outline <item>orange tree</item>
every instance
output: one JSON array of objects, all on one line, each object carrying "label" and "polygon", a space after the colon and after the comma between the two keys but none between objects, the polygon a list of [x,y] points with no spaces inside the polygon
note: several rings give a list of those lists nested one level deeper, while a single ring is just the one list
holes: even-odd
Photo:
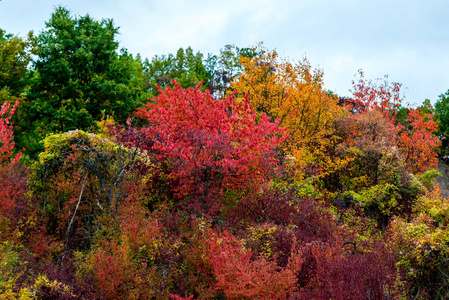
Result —
[{"label": "orange tree", "polygon": [[279,58],[276,51],[267,51],[262,48],[261,54],[252,58],[242,57],[241,62],[245,70],[232,82],[231,87],[241,102],[247,95],[249,101],[260,116],[263,112],[274,120],[279,119],[280,126],[287,127],[287,133],[291,136],[282,144],[283,153],[295,159],[295,163],[301,170],[314,162],[318,164],[320,173],[325,173],[331,166],[335,167],[338,163],[328,161],[323,154],[326,147],[331,142],[330,138],[332,131],[331,120],[342,111],[337,104],[338,99],[323,88],[323,72],[318,69],[313,69],[306,58],[295,64],[283,59]]}]

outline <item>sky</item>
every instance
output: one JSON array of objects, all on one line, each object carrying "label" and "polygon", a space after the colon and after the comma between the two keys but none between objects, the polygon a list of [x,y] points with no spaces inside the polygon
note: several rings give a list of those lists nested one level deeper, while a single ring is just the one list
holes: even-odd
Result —
[{"label": "sky", "polygon": [[129,52],[150,59],[156,55],[175,53],[181,47],[185,48],[191,46],[195,52],[219,54],[220,49],[228,43],[240,47],[250,47],[262,42],[267,49],[277,51],[280,56],[294,62],[307,57],[312,66],[323,70],[325,88],[341,96],[349,96],[352,83],[359,69],[363,69],[366,79],[382,78],[388,74],[388,81],[402,83],[402,91],[405,98],[404,103],[419,105],[427,98],[434,104],[439,95],[449,90],[449,0],[443,0],[338,0],[227,0],[223,1],[179,0],[10,0],[0,0],[0,29],[24,38],[31,29],[37,34],[45,29],[45,23],[59,4],[71,11],[74,16],[83,16],[87,14],[96,19],[113,19],[115,26],[120,27],[117,38],[122,48],[127,48]]}]

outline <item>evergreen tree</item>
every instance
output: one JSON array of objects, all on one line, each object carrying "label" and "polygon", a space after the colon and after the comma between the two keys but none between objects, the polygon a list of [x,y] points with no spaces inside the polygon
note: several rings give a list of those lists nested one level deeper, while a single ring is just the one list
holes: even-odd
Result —
[{"label": "evergreen tree", "polygon": [[145,88],[143,69],[140,57],[134,58],[123,49],[118,53],[119,43],[114,39],[118,32],[111,19],[96,21],[88,15],[80,17],[72,17],[69,10],[63,7],[58,7],[46,24],[46,29],[37,36],[32,38],[32,51],[35,56],[33,63],[34,69],[34,74],[30,91],[19,112],[18,145],[26,147],[27,154],[34,154],[42,149],[41,141],[48,133],[61,132],[77,129],[85,130],[94,125],[96,120],[100,120],[103,114],[112,115],[117,122],[124,122],[130,114],[145,98],[144,92]]}]

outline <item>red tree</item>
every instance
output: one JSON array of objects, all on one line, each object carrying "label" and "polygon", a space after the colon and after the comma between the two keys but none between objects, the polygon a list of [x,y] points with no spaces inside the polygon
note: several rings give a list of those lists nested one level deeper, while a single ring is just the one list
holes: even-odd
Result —
[{"label": "red tree", "polygon": [[270,118],[264,115],[256,124],[256,114],[247,100],[238,104],[232,96],[222,100],[215,99],[208,91],[203,92],[198,88],[184,89],[174,81],[174,88],[168,88],[150,103],[136,112],[137,116],[148,121],[148,125],[140,130],[146,138],[152,140],[152,150],[158,153],[158,160],[163,159],[170,162],[171,168],[169,177],[178,181],[175,189],[177,197],[190,196],[195,196],[203,211],[205,203],[212,204],[211,200],[218,195],[231,188],[241,188],[252,182],[261,182],[265,180],[276,163],[275,154],[276,149],[286,137],[280,134],[285,130],[278,127],[278,122],[270,123]]},{"label": "red tree", "polygon": [[405,126],[398,124],[400,131],[398,138],[398,145],[404,154],[409,171],[410,170],[414,173],[431,168],[437,168],[438,162],[435,148],[439,146],[441,142],[438,137],[434,133],[438,126],[434,120],[432,115],[421,111],[418,109],[410,109],[405,122],[409,124]]},{"label": "red tree", "polygon": [[389,83],[387,80],[388,76],[384,76],[384,82],[379,84],[377,82],[373,83],[373,81],[364,79],[364,71],[358,70],[359,78],[358,82],[352,81],[353,88],[352,92],[354,97],[354,101],[357,106],[362,107],[364,111],[375,109],[385,112],[395,112],[400,105],[403,99],[400,95],[401,84],[395,82]]},{"label": "red tree", "polygon": [[[13,150],[14,146],[12,124],[10,120],[13,114],[19,103],[18,100],[12,107],[9,102],[5,101],[0,109],[0,163],[4,162],[13,155]],[[16,162],[21,156],[20,152],[15,158]]]}]

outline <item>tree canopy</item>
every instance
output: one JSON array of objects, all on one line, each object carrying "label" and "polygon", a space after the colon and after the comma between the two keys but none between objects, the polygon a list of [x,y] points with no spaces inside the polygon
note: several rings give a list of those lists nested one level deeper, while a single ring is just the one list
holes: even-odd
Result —
[{"label": "tree canopy", "polygon": [[320,161],[324,158],[322,149],[330,142],[328,138],[332,132],[332,119],[341,112],[337,97],[328,94],[323,85],[323,72],[318,69],[314,70],[306,58],[296,64],[280,59],[276,51],[267,51],[263,48],[259,48],[260,54],[252,57],[242,57],[241,62],[244,70],[231,84],[232,92],[236,92],[240,101],[246,96],[259,115],[265,114],[273,120],[279,120],[281,126],[287,128],[287,133],[290,137],[285,141],[282,147],[285,153],[296,158],[295,162],[300,170],[313,162],[318,163],[323,168],[331,165],[333,163]]},{"label": "tree canopy", "polygon": [[440,94],[435,104],[435,114],[438,125],[438,133],[442,143],[440,152],[440,156],[444,156],[449,154],[449,140],[448,142],[449,136],[449,90],[444,93]]},{"label": "tree canopy", "polygon": [[[8,99],[12,101],[14,100],[18,100],[23,92],[28,83],[27,80],[27,67],[31,59],[30,57],[29,48],[27,41],[15,36],[6,33],[0,28],[0,62],[1,60],[0,69],[0,101]],[[10,98],[14,96],[14,99]]]},{"label": "tree canopy", "polygon": [[66,8],[58,7],[46,24],[46,29],[31,39],[33,59],[33,77],[27,99],[22,104],[19,112],[18,139],[20,146],[28,145],[30,154],[42,148],[37,144],[50,132],[63,132],[75,129],[82,129],[86,130],[100,120],[104,114],[113,116],[118,122],[124,122],[131,112],[142,103],[145,98],[145,84],[140,57],[135,58],[123,49],[118,54],[118,43],[115,39],[118,31],[111,20],[96,21],[88,15],[74,18]]}]

